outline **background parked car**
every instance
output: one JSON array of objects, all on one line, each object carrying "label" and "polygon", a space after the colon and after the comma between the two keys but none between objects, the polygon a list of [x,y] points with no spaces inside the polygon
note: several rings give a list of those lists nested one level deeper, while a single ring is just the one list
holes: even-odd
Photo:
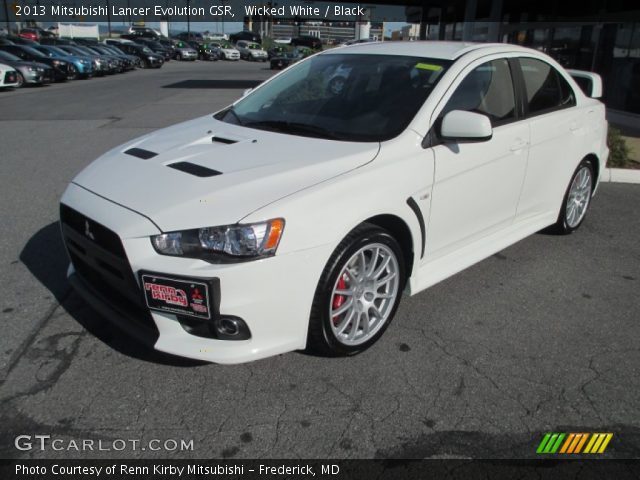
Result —
[{"label": "background parked car", "polygon": [[137,62],[128,56],[123,54],[120,52],[115,52],[107,48],[107,46],[102,44],[97,44],[89,47],[92,51],[96,51],[97,53],[109,56],[111,58],[117,59],[122,65],[122,71],[127,71],[135,69]]},{"label": "background parked car", "polygon": [[123,43],[118,46],[119,49],[128,54],[137,56],[141,59],[142,63],[145,68],[161,68],[164,63],[164,58],[161,56],[153,53],[148,47],[136,44]]},{"label": "background parked car", "polygon": [[258,61],[267,61],[268,55],[266,51],[257,43],[249,41],[241,40],[236,43],[236,48],[240,53],[240,57],[247,60]]},{"label": "background parked car", "polygon": [[110,53],[124,59],[128,62],[129,69],[134,69],[141,66],[141,61],[138,57],[131,55],[127,54],[115,46],[106,44],[100,45],[101,49],[105,50]]},{"label": "background parked car", "polygon": [[148,27],[140,26],[131,26],[129,29],[129,34],[144,38],[149,38],[158,39],[162,37],[161,33],[154,29]]},{"label": "background parked car", "polygon": [[229,35],[229,40],[233,45],[242,40],[259,43],[260,44],[262,43],[262,39],[260,35],[256,33],[248,31],[242,31]]},{"label": "background parked car", "polygon": [[21,30],[18,34],[19,37],[30,40],[34,41],[38,41],[40,37],[39,36],[39,31],[35,29],[26,28]]},{"label": "background parked car", "polygon": [[12,67],[6,64],[0,63],[0,88],[18,87],[17,71]]},{"label": "background parked car", "polygon": [[178,41],[175,45],[175,59],[180,61],[183,60],[193,61],[197,60],[198,56],[198,52],[193,48],[192,48],[190,44],[185,41]]},{"label": "background parked car", "polygon": [[299,46],[306,47],[310,48],[314,50],[322,50],[322,43],[320,39],[316,37],[310,36],[299,36],[291,40],[291,46]]},{"label": "background parked car", "polygon": [[73,55],[55,46],[49,45],[37,45],[32,47],[31,47],[49,57],[67,61],[75,67],[79,78],[90,78],[93,74],[93,64],[91,58]]},{"label": "background parked car", "polygon": [[47,65],[42,63],[24,61],[17,57],[7,52],[0,50],[0,61],[16,69],[17,73],[18,86],[29,85],[41,85],[52,82],[54,77],[53,69]]},{"label": "background parked car", "polygon": [[201,33],[197,32],[180,32],[180,33],[174,36],[174,39],[182,41],[195,41],[200,42],[204,41],[203,35]]},{"label": "background parked car", "polygon": [[28,38],[24,38],[19,36],[9,35],[2,38],[9,41],[13,44],[20,45],[32,45],[36,43],[38,43]]},{"label": "background parked car", "polygon": [[77,71],[74,65],[68,61],[55,58],[51,58],[29,46],[23,45],[0,45],[0,49],[18,57],[25,61],[33,61],[45,64],[53,68],[54,76],[54,81],[65,81],[68,79],[74,79],[77,75]]},{"label": "background parked car", "polygon": [[90,59],[92,62],[94,73],[94,75],[98,76],[102,76],[110,72],[110,66],[107,60],[100,55],[91,52],[87,52],[80,49],[78,45],[74,45],[58,44],[57,47],[69,54],[86,58]]},{"label": "background parked car", "polygon": [[273,70],[280,70],[285,68],[313,53],[313,51],[309,49],[305,48],[295,48],[297,49],[283,51],[280,55],[271,58],[270,63],[270,68]]},{"label": "background parked car", "polygon": [[221,54],[219,48],[212,47],[210,43],[205,42],[201,43],[190,41],[192,42],[187,42],[191,47],[197,51],[199,60],[210,60],[215,61],[219,60]]},{"label": "background parked car", "polygon": [[240,52],[236,49],[228,42],[224,42],[216,43],[218,42],[213,42],[210,44],[214,47],[219,49],[221,54],[221,59],[228,60],[240,60]]},{"label": "background parked car", "polygon": [[147,47],[153,52],[164,57],[165,62],[171,60],[172,55],[175,51],[174,47],[173,52],[166,48],[159,42],[153,39],[147,38],[138,38],[132,41],[134,41],[139,44]]}]

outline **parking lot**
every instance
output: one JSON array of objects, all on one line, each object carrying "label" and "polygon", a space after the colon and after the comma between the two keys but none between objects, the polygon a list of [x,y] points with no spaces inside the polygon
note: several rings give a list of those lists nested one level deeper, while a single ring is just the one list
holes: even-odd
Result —
[{"label": "parking lot", "polygon": [[[142,70],[116,76],[0,93],[0,212],[4,223],[0,245],[2,331],[0,344],[0,457],[41,457],[304,458],[427,458],[431,457],[532,458],[544,432],[614,432],[606,457],[629,458],[640,456],[640,253],[640,186],[603,183],[585,223],[577,233],[566,238],[539,233],[416,296],[404,298],[393,324],[376,345],[357,357],[327,359],[296,352],[248,364],[227,366],[198,363],[151,352],[111,327],[70,291],[65,279],[67,260],[57,226],[58,199],[73,176],[98,155],[128,140],[165,126],[217,110],[272,73],[263,62],[171,62],[158,71]],[[142,439],[193,439],[193,451],[94,451],[88,455],[71,451],[17,451],[13,439],[20,434],[48,434],[61,439]]]}]

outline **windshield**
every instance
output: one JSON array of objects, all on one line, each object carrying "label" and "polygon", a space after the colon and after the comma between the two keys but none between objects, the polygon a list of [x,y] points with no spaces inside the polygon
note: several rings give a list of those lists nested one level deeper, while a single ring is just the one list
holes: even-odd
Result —
[{"label": "windshield", "polygon": [[22,46],[22,50],[27,52],[33,56],[38,57],[46,57],[46,55],[39,51],[33,48],[26,46]]},{"label": "windshield", "polygon": [[53,46],[46,46],[48,47],[43,47],[47,50],[56,54],[63,56],[67,56],[68,54],[68,52],[66,52],[63,50]]},{"label": "windshield", "polygon": [[261,46],[257,44],[250,44],[249,43],[248,48],[253,50],[257,50],[261,49]]},{"label": "windshield", "polygon": [[7,52],[3,51],[0,50],[0,59],[3,59],[8,61],[17,62],[21,62],[22,60],[18,57],[14,55]]},{"label": "windshield", "polygon": [[305,136],[312,136],[341,140],[370,142],[388,140],[400,134],[411,121],[451,62],[446,60],[391,55],[335,54],[324,54],[298,63],[225,111],[215,117],[226,122],[255,128]]}]

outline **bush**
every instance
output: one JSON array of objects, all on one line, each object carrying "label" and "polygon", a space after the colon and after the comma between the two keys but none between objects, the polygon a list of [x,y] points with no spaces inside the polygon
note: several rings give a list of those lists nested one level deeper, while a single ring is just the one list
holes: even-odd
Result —
[{"label": "bush", "polygon": [[631,151],[624,138],[621,134],[620,130],[610,127],[608,131],[607,143],[610,150],[608,162],[608,167],[619,168],[631,167],[630,151]]}]

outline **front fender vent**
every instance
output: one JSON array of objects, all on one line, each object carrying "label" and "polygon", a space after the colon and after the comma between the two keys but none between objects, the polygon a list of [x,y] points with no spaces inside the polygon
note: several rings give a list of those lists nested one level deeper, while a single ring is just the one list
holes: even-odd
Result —
[{"label": "front fender vent", "polygon": [[124,153],[132,156],[146,160],[154,157],[158,155],[157,153],[149,151],[144,149],[138,148],[133,148],[126,150]]},{"label": "front fender vent", "polygon": [[220,175],[223,173],[221,172],[188,162],[176,162],[178,163],[168,164],[169,167],[195,176],[200,177],[210,177]]},{"label": "front fender vent", "polygon": [[232,144],[237,143],[237,140],[234,140],[226,138],[218,137],[214,136],[213,138],[212,136],[212,142],[216,142],[226,144]]}]

